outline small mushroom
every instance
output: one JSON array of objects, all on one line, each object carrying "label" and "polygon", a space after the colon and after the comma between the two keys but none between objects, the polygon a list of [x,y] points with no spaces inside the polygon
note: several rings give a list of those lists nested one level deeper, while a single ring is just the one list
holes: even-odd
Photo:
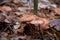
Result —
[{"label": "small mushroom", "polygon": [[20,21],[23,22],[27,22],[32,20],[35,19],[36,16],[35,15],[31,15],[25,14],[27,15],[22,15],[24,16],[20,18]]},{"label": "small mushroom", "polygon": [[44,29],[48,29],[49,27],[48,26],[49,20],[45,18],[41,18],[35,15],[27,15],[23,16],[20,20],[22,22],[26,22],[36,25],[40,25],[40,28]]},{"label": "small mushroom", "polygon": [[[37,30],[43,29],[45,29],[43,30],[50,28],[48,27],[49,21],[45,18],[41,18],[38,20],[34,20],[29,23],[34,24],[36,24],[41,25],[37,27]],[[40,28],[41,29],[39,29],[39,28]]]}]

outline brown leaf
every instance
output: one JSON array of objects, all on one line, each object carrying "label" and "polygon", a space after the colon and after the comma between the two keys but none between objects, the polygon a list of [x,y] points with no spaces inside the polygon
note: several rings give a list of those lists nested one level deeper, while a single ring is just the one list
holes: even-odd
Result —
[{"label": "brown leaf", "polygon": [[1,11],[5,11],[9,12],[13,11],[11,10],[13,9],[8,6],[4,6],[0,8]]},{"label": "brown leaf", "polygon": [[60,15],[60,8],[57,8],[53,10],[55,11],[55,12]]}]

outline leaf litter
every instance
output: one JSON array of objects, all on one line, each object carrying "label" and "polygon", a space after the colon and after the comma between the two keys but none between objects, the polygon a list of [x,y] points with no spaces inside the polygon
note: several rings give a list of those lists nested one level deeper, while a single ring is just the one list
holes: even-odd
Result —
[{"label": "leaf litter", "polygon": [[[60,7],[58,7],[59,5],[59,1],[57,0],[57,2],[52,1],[52,2],[48,0],[39,0],[38,5],[38,15],[40,16],[36,16],[33,12],[33,0],[27,0],[29,1],[25,0],[1,0],[0,3],[1,1],[0,6],[1,4],[0,9],[0,40],[60,40],[59,37],[60,39]],[[58,1],[58,5],[57,3]]]}]

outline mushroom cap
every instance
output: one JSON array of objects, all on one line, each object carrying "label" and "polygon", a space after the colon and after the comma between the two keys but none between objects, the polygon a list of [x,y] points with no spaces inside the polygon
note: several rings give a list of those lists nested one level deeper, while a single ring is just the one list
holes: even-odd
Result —
[{"label": "mushroom cap", "polygon": [[44,23],[39,26],[40,28],[45,30],[48,29],[49,29],[48,23],[49,25],[49,20],[45,18],[41,18],[41,19],[43,22]]},{"label": "mushroom cap", "polygon": [[[40,25],[40,28],[43,29],[48,29],[49,27],[48,28],[49,20],[48,19],[39,17],[35,15],[27,15],[23,16],[20,20],[22,22],[27,22],[31,24],[38,25]],[[38,28],[38,27],[37,26],[37,28]]]},{"label": "mushroom cap", "polygon": [[26,15],[22,15],[24,16],[20,18],[20,21],[23,22],[27,22],[33,20],[37,17],[36,15],[32,15],[24,14]]}]

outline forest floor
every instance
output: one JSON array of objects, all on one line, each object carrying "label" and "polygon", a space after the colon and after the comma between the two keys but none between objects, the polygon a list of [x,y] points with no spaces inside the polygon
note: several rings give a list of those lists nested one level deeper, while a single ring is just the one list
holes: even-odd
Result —
[{"label": "forest floor", "polygon": [[60,3],[56,4],[51,5],[53,4],[46,2],[49,4],[44,5],[46,4],[39,3],[38,5],[39,9],[38,7],[38,12],[36,16],[34,13],[33,8],[30,4],[31,7],[29,7],[29,5],[22,2],[20,2],[17,0],[18,1],[15,0],[13,1],[2,2],[0,5],[0,40],[60,40],[60,8],[59,4]]}]

